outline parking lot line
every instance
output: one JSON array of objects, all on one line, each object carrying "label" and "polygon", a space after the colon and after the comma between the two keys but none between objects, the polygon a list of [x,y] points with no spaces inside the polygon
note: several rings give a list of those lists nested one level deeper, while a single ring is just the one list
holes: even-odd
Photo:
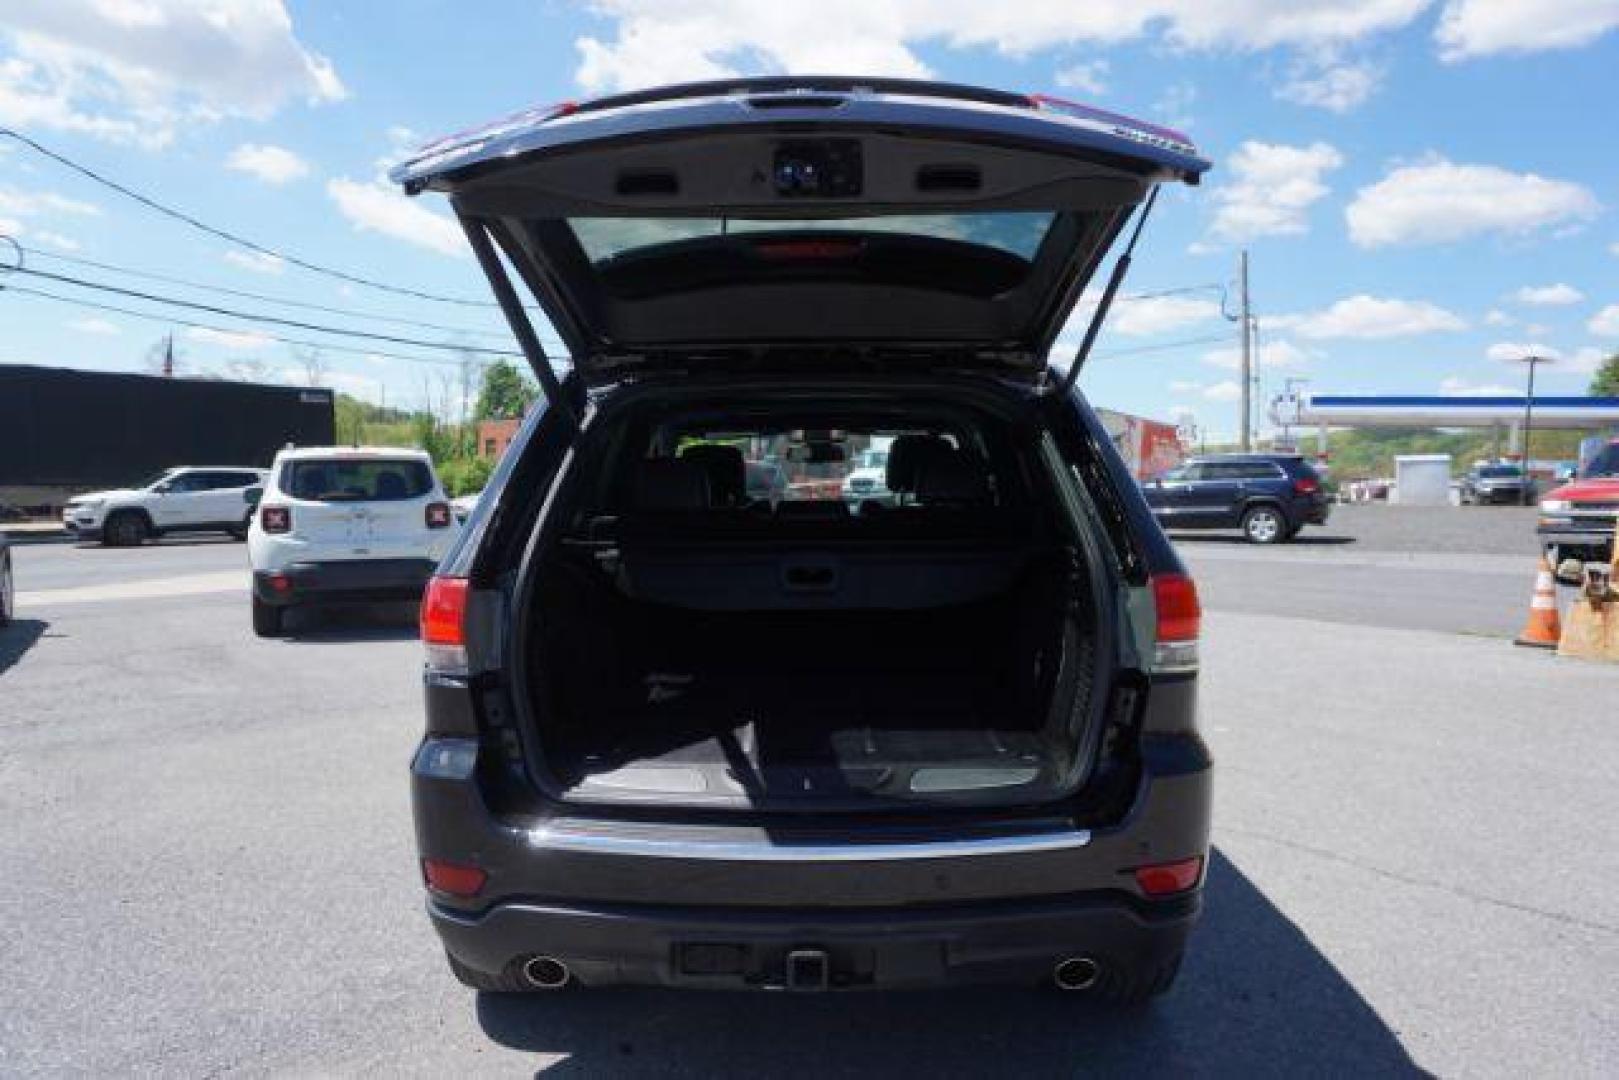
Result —
[{"label": "parking lot line", "polygon": [[158,599],[169,597],[247,591],[249,582],[246,574],[240,570],[202,573],[130,582],[18,592],[19,610],[31,606],[53,606],[115,601]]}]

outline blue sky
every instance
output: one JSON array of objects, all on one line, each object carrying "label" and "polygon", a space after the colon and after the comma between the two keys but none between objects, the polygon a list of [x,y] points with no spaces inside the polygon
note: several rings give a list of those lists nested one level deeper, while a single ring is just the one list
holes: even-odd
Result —
[{"label": "blue sky", "polygon": [[[1203,187],[1169,192],[1143,241],[1129,291],[1188,290],[1120,305],[1084,379],[1094,402],[1162,418],[1189,412],[1213,438],[1236,429],[1235,328],[1221,313],[1240,248],[1250,251],[1265,397],[1296,376],[1320,392],[1460,392],[1519,387],[1523,370],[1509,358],[1531,344],[1563,358],[1541,374],[1548,391],[1581,392],[1598,357],[1619,349],[1619,129],[1612,113],[1619,44],[1619,0],[1266,0],[984,4],[967,0],[822,0],[812,5],[765,5],[749,0],[320,3],[273,0],[9,0],[0,16],[0,124],[207,222],[308,260],[416,289],[482,300],[487,290],[434,197],[409,202],[380,182],[380,168],[405,147],[525,106],[687,78],[778,71],[917,75],[1067,96],[1184,128],[1216,164]],[[421,302],[339,282],[257,256],[158,216],[0,137],[0,229],[26,247],[27,267],[355,329],[504,347],[503,326],[491,309]],[[43,299],[0,290],[0,361],[139,371],[169,323]],[[455,368],[371,354],[362,342],[284,331],[363,352],[321,351],[322,379],[345,390],[403,405],[448,398]],[[229,332],[174,326],[186,370],[301,381],[309,374],[299,353],[226,316],[191,315]],[[343,309],[342,315],[269,305],[65,261],[66,257]],[[98,300],[79,287],[9,275],[0,282]],[[160,305],[102,295],[100,300],[156,315]],[[425,350],[379,344],[376,351],[423,355]]]}]

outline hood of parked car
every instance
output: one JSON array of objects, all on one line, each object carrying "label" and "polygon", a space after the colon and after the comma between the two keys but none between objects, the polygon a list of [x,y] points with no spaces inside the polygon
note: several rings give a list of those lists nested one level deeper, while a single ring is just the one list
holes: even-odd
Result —
[{"label": "hood of parked car", "polygon": [[1543,499],[1575,502],[1619,502],[1619,477],[1590,477],[1571,482],[1555,489],[1545,495]]},{"label": "hood of parked car", "polygon": [[501,274],[491,240],[544,310],[584,377],[602,381],[657,367],[683,371],[742,366],[754,371],[834,367],[986,367],[1037,374],[1107,249],[1156,183],[1197,182],[1209,165],[1181,133],[1088,107],[1045,97],[903,80],[780,77],[690,85],[535,110],[433,143],[391,174],[409,192],[444,191],[473,238],[487,273]]},{"label": "hood of parked car", "polygon": [[112,489],[108,490],[83,493],[72,497],[67,500],[67,506],[79,505],[89,502],[100,502],[140,494],[136,489]]}]

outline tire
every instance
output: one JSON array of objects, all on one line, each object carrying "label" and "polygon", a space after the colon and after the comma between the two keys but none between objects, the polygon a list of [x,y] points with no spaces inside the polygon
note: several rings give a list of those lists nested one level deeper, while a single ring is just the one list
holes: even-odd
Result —
[{"label": "tire", "polygon": [[12,565],[9,552],[0,553],[0,629],[10,624],[14,616],[14,582]]},{"label": "tire", "polygon": [[283,632],[284,616],[287,609],[268,604],[254,596],[251,601],[253,631],[260,638],[273,638],[281,636]]},{"label": "tire", "polygon": [[507,971],[491,975],[466,966],[446,951],[446,959],[453,976],[466,987],[483,992],[531,994],[541,992],[526,983],[516,970],[515,965]]},{"label": "tire", "polygon": [[1159,966],[1145,970],[1113,969],[1106,971],[1094,992],[1095,999],[1111,1007],[1130,1009],[1144,1007],[1153,999],[1168,992],[1176,980],[1182,963],[1183,953],[1177,952]]},{"label": "tire", "polygon": [[139,513],[132,511],[120,511],[110,515],[104,524],[103,533],[103,542],[105,546],[127,547],[140,545],[148,535],[149,529],[146,521]]},{"label": "tire", "polygon": [[1288,537],[1288,527],[1282,512],[1277,507],[1269,505],[1260,505],[1251,508],[1243,515],[1241,526],[1244,536],[1249,542],[1259,544],[1273,544],[1285,541]]}]

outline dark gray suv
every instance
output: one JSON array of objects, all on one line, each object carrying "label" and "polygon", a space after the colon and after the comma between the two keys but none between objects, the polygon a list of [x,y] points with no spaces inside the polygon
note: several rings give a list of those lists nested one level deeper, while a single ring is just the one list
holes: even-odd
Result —
[{"label": "dark gray suv", "polygon": [[[1072,387],[1103,313],[1066,373],[1048,367],[1047,353],[1109,245],[1129,230],[1105,291],[1115,293],[1159,182],[1196,182],[1207,166],[1180,134],[1067,103],[973,88],[896,81],[781,78],[694,85],[536,111],[437,143],[394,172],[407,190],[446,193],[544,390],[423,599],[427,731],[411,766],[415,819],[429,913],[461,981],[484,990],[525,991],[619,983],[706,988],[848,989],[981,981],[1041,982],[1117,1001],[1139,1002],[1171,985],[1200,906],[1209,837],[1211,759],[1195,725],[1200,613],[1195,589],[1090,408]],[[839,490],[854,450],[887,444],[885,503],[851,507]],[[543,353],[527,304],[544,310],[572,355],[564,374]],[[760,498],[747,477],[772,461],[792,473],[782,498]]]},{"label": "dark gray suv", "polygon": [[1306,525],[1325,525],[1331,506],[1317,471],[1300,456],[1283,454],[1245,454],[1195,457],[1145,483],[1144,492],[1153,512],[1165,529],[1240,529],[1246,539],[1259,545],[1291,541]]}]

